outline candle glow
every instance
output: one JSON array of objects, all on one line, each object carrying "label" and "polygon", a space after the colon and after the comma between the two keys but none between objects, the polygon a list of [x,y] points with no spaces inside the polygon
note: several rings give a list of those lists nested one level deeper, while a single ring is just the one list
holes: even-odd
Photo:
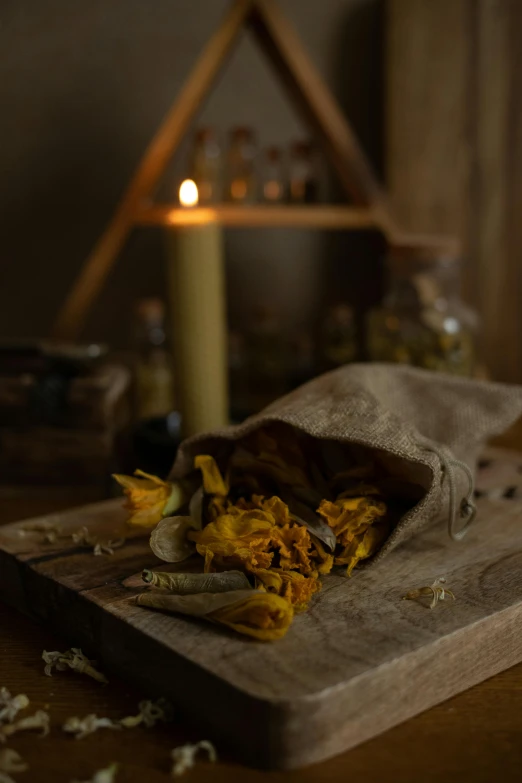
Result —
[{"label": "candle glow", "polygon": [[193,207],[198,205],[198,189],[196,183],[190,179],[186,179],[181,184],[179,191],[179,196],[180,204],[185,207]]}]

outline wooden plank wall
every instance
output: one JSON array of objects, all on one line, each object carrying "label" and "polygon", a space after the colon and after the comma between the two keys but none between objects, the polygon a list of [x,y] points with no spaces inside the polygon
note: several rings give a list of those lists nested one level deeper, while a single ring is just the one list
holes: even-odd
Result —
[{"label": "wooden plank wall", "polygon": [[493,379],[522,383],[522,48],[518,40],[522,26],[522,1],[513,0],[387,0],[387,140],[388,182],[396,215],[406,228],[416,231],[457,233],[462,239],[467,260],[464,284],[465,297],[479,310],[483,321],[482,338],[483,358]]}]

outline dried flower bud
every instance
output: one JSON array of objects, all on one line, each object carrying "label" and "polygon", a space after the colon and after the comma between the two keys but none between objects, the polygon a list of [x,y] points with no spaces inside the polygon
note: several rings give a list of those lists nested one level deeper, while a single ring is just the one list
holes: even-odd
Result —
[{"label": "dried flower bud", "polygon": [[95,668],[95,662],[88,659],[79,648],[72,648],[64,653],[56,651],[53,652],[43,651],[42,658],[46,664],[43,672],[48,676],[52,676],[51,672],[54,666],[59,671],[64,671],[68,668],[91,677],[97,681],[104,684],[108,682],[106,677]]},{"label": "dried flower bud", "polygon": [[142,574],[143,581],[156,587],[163,588],[179,595],[189,595],[199,593],[220,593],[235,590],[248,590],[251,586],[246,576],[240,571],[230,571],[214,573],[169,573],[144,570]]}]

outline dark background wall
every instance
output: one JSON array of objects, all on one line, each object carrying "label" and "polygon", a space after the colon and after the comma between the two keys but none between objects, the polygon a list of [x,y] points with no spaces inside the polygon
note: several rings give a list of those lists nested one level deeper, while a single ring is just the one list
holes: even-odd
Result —
[{"label": "dark background wall", "polygon": [[[2,176],[0,195],[0,337],[39,336],[48,332],[54,316],[81,265],[108,219],[147,143],[175,97],[196,58],[228,5],[225,0],[3,0],[0,9],[0,156]],[[269,299],[283,311],[287,327],[309,321],[324,301],[333,297],[360,301],[361,290],[375,292],[378,267],[367,241],[344,235],[278,230],[257,232],[229,231],[226,238],[231,321],[244,323],[256,302]],[[351,117],[370,155],[380,168],[382,101],[382,9],[380,0],[281,0],[281,5],[297,29],[316,64]],[[223,78],[202,112],[201,122],[214,124],[223,131],[238,122],[255,126],[262,144],[283,144],[306,134],[258,51],[245,34]],[[135,231],[91,314],[84,337],[109,340],[116,347],[128,344],[134,300],[140,296],[161,293],[165,282],[161,231]],[[331,196],[338,195],[332,181]]]}]

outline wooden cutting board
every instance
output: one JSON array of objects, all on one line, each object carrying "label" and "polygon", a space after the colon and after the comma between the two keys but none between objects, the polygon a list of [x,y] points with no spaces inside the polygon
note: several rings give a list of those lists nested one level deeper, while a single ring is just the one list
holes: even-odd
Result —
[{"label": "wooden cutting board", "polygon": [[[292,768],[318,761],[347,749],[522,660],[522,504],[521,500],[480,498],[478,519],[462,544],[451,543],[443,527],[428,529],[383,561],[349,579],[329,575],[307,613],[297,616],[286,638],[272,644],[252,641],[202,621],[157,613],[135,605],[132,598],[143,588],[138,575],[142,568],[158,566],[145,538],[131,539],[112,556],[96,557],[63,539],[54,544],[43,544],[41,532],[20,533],[28,523],[16,523],[0,528],[0,596],[9,603],[56,628],[67,641],[101,660],[106,671],[114,670],[154,695],[166,695],[215,742],[230,744],[244,761],[258,766]],[[58,523],[64,531],[74,531],[85,524],[93,534],[116,538],[126,519],[119,500],[99,503],[41,519]],[[402,597],[406,591],[431,583],[443,575],[457,600],[440,602],[432,611]],[[510,454],[503,468],[511,484],[522,468],[522,456]],[[489,490],[495,483],[487,466]]]}]

